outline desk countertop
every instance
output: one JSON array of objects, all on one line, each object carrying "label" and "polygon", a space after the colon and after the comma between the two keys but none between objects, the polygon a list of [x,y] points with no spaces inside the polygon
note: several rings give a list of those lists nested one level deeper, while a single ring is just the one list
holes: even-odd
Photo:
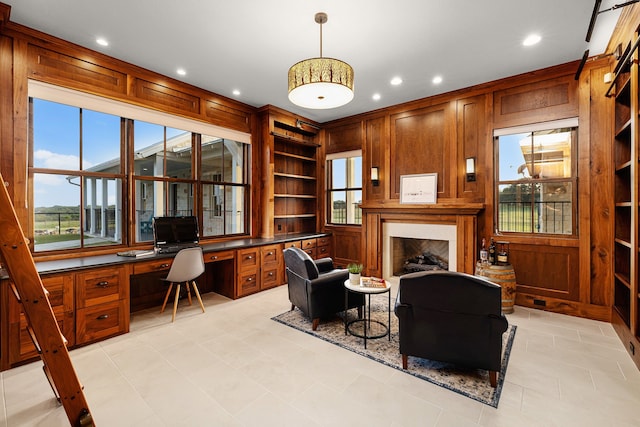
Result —
[{"label": "desk countertop", "polygon": [[[176,257],[175,254],[161,254],[139,257],[127,257],[119,256],[115,254],[97,255],[90,255],[65,259],[49,261],[35,261],[36,267],[40,274],[49,274],[66,272],[99,267],[107,267],[111,265],[117,265]],[[222,242],[201,244],[204,253],[241,249],[300,240],[329,236],[325,233],[319,233],[311,234],[305,233],[303,234],[295,234],[270,238],[252,238],[232,240]],[[5,279],[9,278],[8,274],[6,270],[0,269],[0,279]],[[125,249],[119,248],[120,251]]]}]

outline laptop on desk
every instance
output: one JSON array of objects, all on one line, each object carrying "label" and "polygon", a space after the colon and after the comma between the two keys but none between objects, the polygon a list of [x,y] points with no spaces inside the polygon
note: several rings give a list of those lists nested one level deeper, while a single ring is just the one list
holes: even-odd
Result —
[{"label": "laptop on desk", "polygon": [[157,253],[176,253],[185,248],[196,247],[199,245],[199,235],[197,218],[194,216],[183,216],[179,217],[153,217],[154,247]]}]

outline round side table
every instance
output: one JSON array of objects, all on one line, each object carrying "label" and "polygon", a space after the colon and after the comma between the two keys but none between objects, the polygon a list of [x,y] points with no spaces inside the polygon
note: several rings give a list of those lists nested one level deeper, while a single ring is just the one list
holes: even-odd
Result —
[{"label": "round side table", "polygon": [[[390,309],[391,297],[391,286],[388,281],[384,281],[384,287],[362,286],[359,284],[353,284],[348,280],[344,281],[345,293],[345,309],[344,313],[345,325],[345,335],[350,334],[364,339],[364,348],[367,349],[367,339],[372,339],[381,338],[387,335],[391,340],[390,327],[391,313]],[[371,303],[370,299],[372,294],[383,294],[388,293],[388,321],[387,325],[379,321],[371,319]],[[365,295],[364,301],[365,303],[363,314],[363,318],[350,321],[347,321],[348,297],[349,292]],[[371,334],[371,324],[380,325],[383,329],[383,333],[378,333],[374,335]],[[354,330],[352,326],[359,323],[363,323],[364,332],[360,333]]]}]

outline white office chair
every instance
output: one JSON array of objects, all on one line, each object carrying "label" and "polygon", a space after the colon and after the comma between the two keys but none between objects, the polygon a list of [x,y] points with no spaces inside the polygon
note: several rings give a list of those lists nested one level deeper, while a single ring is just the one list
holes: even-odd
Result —
[{"label": "white office chair", "polygon": [[180,250],[176,255],[169,272],[167,276],[164,280],[171,283],[170,284],[161,309],[161,313],[164,312],[166,304],[175,283],[176,286],[175,297],[173,309],[172,322],[174,322],[176,314],[180,293],[180,287],[183,282],[186,286],[189,305],[192,305],[190,285],[191,283],[201,307],[203,314],[205,310],[195,279],[201,275],[205,269],[203,255],[201,247],[194,247]]}]

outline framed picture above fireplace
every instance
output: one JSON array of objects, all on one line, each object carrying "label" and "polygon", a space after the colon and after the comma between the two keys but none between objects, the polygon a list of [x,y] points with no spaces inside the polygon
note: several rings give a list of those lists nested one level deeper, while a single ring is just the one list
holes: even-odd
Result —
[{"label": "framed picture above fireplace", "polygon": [[400,203],[405,204],[435,204],[437,200],[437,173],[429,173],[425,174],[400,175]]}]

